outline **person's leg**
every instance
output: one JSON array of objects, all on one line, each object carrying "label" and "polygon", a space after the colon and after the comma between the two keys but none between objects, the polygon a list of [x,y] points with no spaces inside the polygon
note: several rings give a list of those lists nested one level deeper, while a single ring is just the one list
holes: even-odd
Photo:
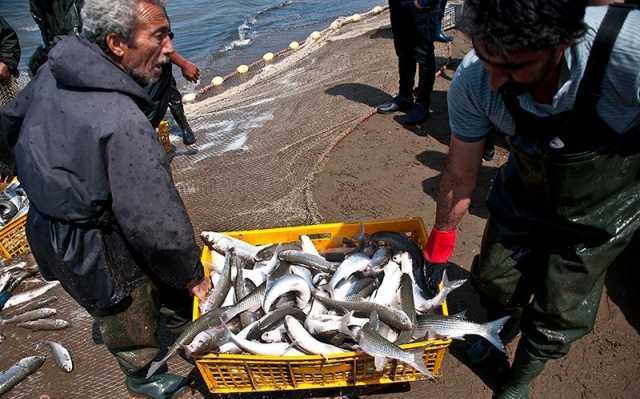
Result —
[{"label": "person's leg", "polygon": [[150,364],[160,353],[160,346],[157,335],[159,312],[158,314],[159,303],[156,289],[151,281],[147,280],[132,291],[130,299],[107,314],[93,315],[99,327],[104,344],[116,359],[126,378],[126,384],[130,393],[152,398],[160,398],[165,399],[173,397],[185,388],[185,380],[181,377],[169,374],[165,372],[146,378],[146,374]]},{"label": "person's leg", "polygon": [[429,111],[431,103],[431,95],[435,81],[436,64],[435,59],[435,48],[433,43],[434,29],[432,18],[433,10],[419,10],[415,12],[415,30],[416,40],[414,50],[416,59],[419,66],[419,81],[417,90],[415,103],[408,115],[405,123],[409,125],[413,125],[421,123],[429,118]]},{"label": "person's leg", "polygon": [[411,108],[413,101],[413,89],[415,84],[416,62],[413,48],[415,41],[413,29],[413,16],[411,10],[399,0],[390,0],[390,14],[395,50],[398,60],[399,86],[398,94],[389,102],[378,107],[379,113],[387,113],[399,111],[406,111]]},{"label": "person's leg", "polygon": [[445,13],[446,6],[447,0],[439,0],[438,9],[438,13],[434,14],[434,18],[435,32],[434,41],[448,43],[454,40],[449,36],[444,33],[443,26],[443,21]]},{"label": "person's leg", "polygon": [[189,124],[186,116],[184,110],[181,93],[178,91],[175,80],[172,76],[170,86],[168,87],[169,95],[169,105],[172,115],[182,132],[183,138],[183,143],[186,145],[193,145],[196,141],[196,137]]},{"label": "person's leg", "polygon": [[569,351],[571,344],[589,333],[593,328],[601,297],[607,268],[623,251],[630,239],[622,236],[613,239],[598,247],[575,249],[580,246],[573,245],[558,249],[550,249],[544,262],[540,262],[537,268],[529,272],[542,276],[535,289],[531,303],[523,311],[521,323],[522,335],[510,373],[503,386],[494,397],[498,399],[514,399],[527,398],[531,383],[542,371],[547,361],[565,356]]}]

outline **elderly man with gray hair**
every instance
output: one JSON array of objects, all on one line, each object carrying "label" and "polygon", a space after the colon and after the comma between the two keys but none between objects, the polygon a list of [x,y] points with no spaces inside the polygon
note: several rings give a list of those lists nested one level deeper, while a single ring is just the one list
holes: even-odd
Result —
[{"label": "elderly man with gray hair", "polygon": [[65,37],[49,52],[49,60],[15,101],[0,110],[0,173],[3,178],[17,174],[31,201],[27,225],[28,239],[43,276],[48,280],[59,280],[64,289],[97,320],[105,345],[115,357],[126,376],[127,389],[133,394],[153,398],[172,398],[184,390],[184,380],[163,370],[147,379],[148,366],[160,352],[156,331],[163,297],[183,297],[182,304],[188,313],[189,293],[203,298],[209,287],[208,279],[204,278],[191,223],[173,182],[168,159],[142,109],[151,105],[143,86],[158,79],[173,50],[169,25],[161,0],[86,0],[82,11],[83,35]]}]

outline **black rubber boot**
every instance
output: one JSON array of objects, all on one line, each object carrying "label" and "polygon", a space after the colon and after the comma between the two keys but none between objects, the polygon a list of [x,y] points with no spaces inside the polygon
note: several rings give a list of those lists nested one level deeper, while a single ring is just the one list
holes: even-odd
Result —
[{"label": "black rubber boot", "polygon": [[196,137],[189,124],[186,117],[181,99],[178,101],[172,99],[172,101],[169,106],[171,111],[172,115],[182,131],[183,137],[183,141],[184,145],[193,145],[196,141]]},{"label": "black rubber boot", "polygon": [[167,373],[153,375],[149,378],[139,377],[126,377],[126,385],[129,392],[137,397],[155,399],[170,399],[177,398],[183,394],[188,390],[187,381],[185,378],[175,375]]},{"label": "black rubber boot", "polygon": [[516,353],[515,358],[505,385],[494,394],[493,399],[528,399],[529,395],[530,384],[543,370],[546,364],[546,360],[535,358],[519,345]]}]

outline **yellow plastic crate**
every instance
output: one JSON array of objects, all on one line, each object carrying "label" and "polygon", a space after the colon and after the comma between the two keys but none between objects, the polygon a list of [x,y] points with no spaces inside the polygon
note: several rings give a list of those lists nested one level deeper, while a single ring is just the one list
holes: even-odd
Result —
[{"label": "yellow plastic crate", "polygon": [[26,253],[30,251],[30,248],[27,240],[25,228],[27,218],[27,214],[25,214],[3,227],[0,231],[0,255],[4,261],[8,261],[15,256],[18,256]]},{"label": "yellow plastic crate", "polygon": [[[325,359],[319,355],[313,355],[290,357],[226,354],[209,354],[193,357],[210,391],[218,394],[337,388],[410,382],[424,380],[424,376],[406,364],[393,360],[387,361],[384,370],[380,372],[375,370],[373,358],[361,352],[349,352],[332,355]],[[228,232],[227,234],[255,245],[276,243],[299,242],[300,235],[308,235],[320,252],[327,249],[341,246],[343,237],[355,237],[360,231],[360,224],[333,223],[329,224],[279,228],[263,230]],[[419,218],[368,222],[364,223],[366,233],[370,234],[381,231],[404,232],[422,248],[426,245],[427,235],[423,221]],[[451,343],[451,339],[430,339],[400,346],[405,349],[424,348],[424,359],[426,367],[436,376],[440,376],[442,363],[447,349]],[[209,248],[205,246],[201,257],[207,279],[213,262]],[[194,302],[194,320],[199,317],[198,303],[197,298]],[[442,314],[448,315],[446,303],[442,306]]]}]

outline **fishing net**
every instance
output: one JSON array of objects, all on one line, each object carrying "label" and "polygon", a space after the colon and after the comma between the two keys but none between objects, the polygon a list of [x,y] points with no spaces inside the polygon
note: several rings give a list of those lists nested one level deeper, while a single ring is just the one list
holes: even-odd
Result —
[{"label": "fishing net", "polygon": [[16,78],[12,76],[7,80],[0,80],[0,106],[5,105],[12,101],[18,91],[24,88],[28,84],[29,80],[26,75],[22,74],[20,77]]},{"label": "fishing net", "polygon": [[[339,18],[326,29],[307,38],[296,51],[289,49],[276,53],[273,64],[262,60],[248,66],[248,73],[234,72],[224,77],[224,83],[218,86],[210,85],[198,91],[194,102],[185,108],[198,139],[195,149],[178,148],[174,163],[174,177],[192,217],[196,233],[205,230],[222,231],[317,223],[323,221],[310,188],[315,176],[323,169],[327,156],[337,144],[356,127],[375,112],[375,106],[389,100],[397,89],[396,58],[393,49],[388,10],[379,7],[365,14]],[[438,68],[445,66],[450,57],[450,46],[440,43],[435,46]],[[450,5],[445,16],[445,28],[455,24],[455,6]]]}]

